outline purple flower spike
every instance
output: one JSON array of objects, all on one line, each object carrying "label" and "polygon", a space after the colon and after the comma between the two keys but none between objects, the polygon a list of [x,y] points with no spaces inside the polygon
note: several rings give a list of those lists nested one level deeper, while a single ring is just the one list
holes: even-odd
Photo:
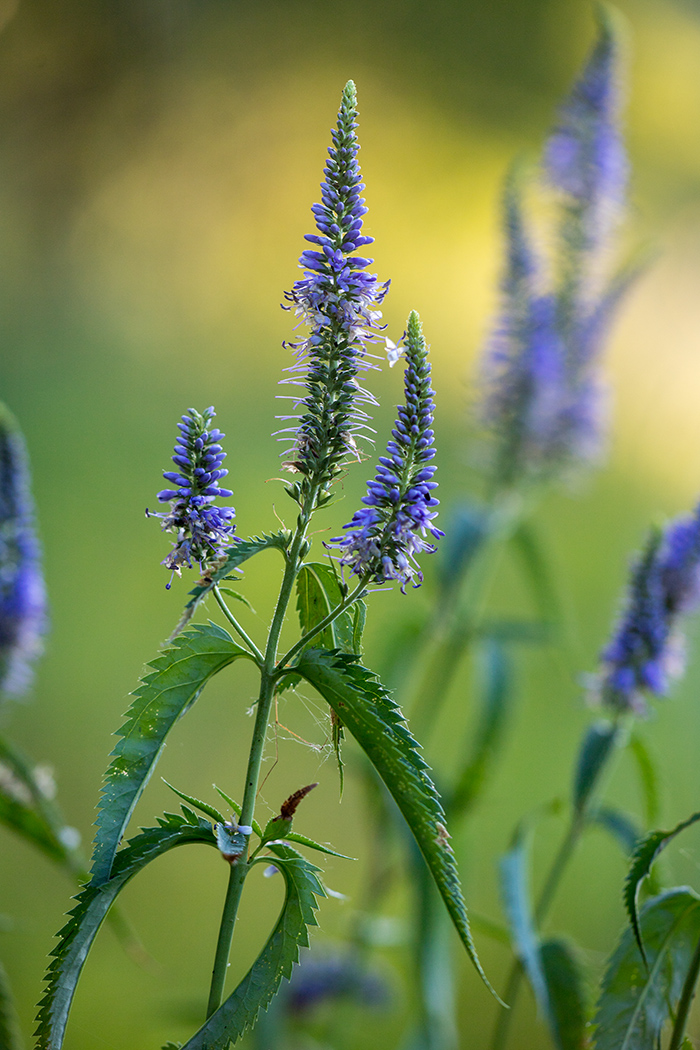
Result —
[{"label": "purple flower spike", "polygon": [[637,272],[631,268],[610,278],[607,269],[613,231],[622,214],[627,168],[619,126],[619,36],[608,14],[601,13],[599,37],[581,77],[560,112],[559,122],[545,147],[544,167],[550,194],[554,190],[556,233],[551,261],[545,261],[535,252],[523,213],[521,177],[514,171],[505,184],[504,223],[507,241],[507,262],[501,288],[501,308],[495,331],[488,342],[482,370],[483,402],[480,416],[492,439],[491,469],[496,486],[507,488],[526,482],[550,480],[596,461],[602,448],[605,408],[597,361],[615,308]]},{"label": "purple flower spike", "polygon": [[415,560],[416,555],[423,551],[434,552],[435,548],[425,537],[438,538],[445,535],[432,524],[439,501],[432,495],[437,483],[432,480],[436,468],[431,462],[435,455],[432,429],[434,408],[426,346],[418,313],[412,312],[409,316],[405,338],[405,404],[399,407],[397,420],[385,456],[380,457],[375,479],[368,484],[368,494],[363,499],[364,507],[355,513],[343,536],[335,539],[332,544],[342,550],[341,563],[350,566],[353,573],[360,577],[367,576],[376,583],[399,579],[402,592],[409,581],[416,587],[422,582],[422,574]]},{"label": "purple flower spike", "polygon": [[318,232],[305,238],[317,247],[303,251],[299,263],[305,274],[286,295],[289,307],[310,330],[307,337],[288,346],[296,353],[296,361],[283,383],[304,387],[304,394],[290,396],[294,413],[279,418],[296,422],[278,433],[291,445],[284,454],[290,470],[303,474],[305,479],[287,490],[300,503],[311,490],[319,493],[319,503],[326,502],[328,489],[348,457],[359,459],[356,438],[368,429],[368,414],[362,406],[376,404],[374,397],[358,383],[357,377],[370,367],[366,344],[376,340],[381,314],[376,307],[383,299],[390,283],[380,284],[376,276],[365,272],[373,260],[353,254],[374,239],[362,233],[363,217],[367,211],[361,193],[364,188],[357,159],[359,147],[355,131],[357,114],[355,85],[350,80],[345,87],[321,186],[322,202],[312,206]]},{"label": "purple flower spike", "polygon": [[182,566],[192,567],[193,558],[201,570],[223,555],[227,546],[235,542],[233,520],[235,513],[234,509],[213,506],[216,497],[230,498],[233,491],[219,487],[218,480],[229,473],[221,467],[226,455],[218,441],[225,436],[217,429],[208,429],[215,414],[212,406],[201,414],[190,408],[177,426],[180,431],[172,459],[178,470],[164,472],[163,477],[174,486],[158,493],[158,500],[162,503],[171,502],[171,508],[168,512],[154,513],[147,510],[145,515],[162,518],[162,531],[174,532],[177,538],[173,549],[162,562],[172,572],[170,582],[165,586],[170,589],[173,573],[181,574]]},{"label": "purple flower spike", "polygon": [[682,639],[677,629],[680,615],[693,611],[700,605],[700,506],[692,517],[676,520],[663,533],[658,530],[652,533],[645,550],[633,568],[625,610],[613,638],[602,654],[603,672],[599,692],[602,703],[614,709],[644,715],[647,709],[643,694],[666,695],[671,679],[682,674],[684,664]]},{"label": "purple flower spike", "polygon": [[28,458],[24,441],[15,419],[4,406],[0,404],[0,689],[11,696],[25,693],[31,683],[31,666],[42,650],[42,638],[48,624],[45,588],[41,567],[40,550],[35,531],[33,501],[31,496]]}]

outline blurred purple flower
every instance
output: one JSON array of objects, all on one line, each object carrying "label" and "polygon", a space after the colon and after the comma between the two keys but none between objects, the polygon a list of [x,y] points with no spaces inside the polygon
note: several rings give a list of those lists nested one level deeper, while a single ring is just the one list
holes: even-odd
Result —
[{"label": "blurred purple flower", "polygon": [[[323,203],[312,206],[318,232],[305,238],[318,247],[304,251],[299,262],[305,274],[285,297],[301,321],[312,329],[306,338],[288,345],[295,351],[296,361],[283,383],[304,387],[304,395],[291,395],[295,414],[278,418],[296,422],[278,433],[293,443],[285,454],[288,467],[305,475],[324,494],[348,456],[359,458],[355,437],[368,428],[368,415],[361,406],[376,403],[372,395],[360,386],[356,377],[370,366],[366,343],[376,340],[381,314],[376,308],[385,296],[389,283],[380,284],[376,276],[365,272],[373,260],[354,254],[374,239],[362,233],[363,217],[367,211],[361,192],[364,188],[357,159],[359,147],[355,131],[357,114],[355,85],[350,80],[344,90],[321,187]],[[295,498],[299,498],[304,484],[296,489]]]},{"label": "blurred purple flower", "polygon": [[428,534],[437,539],[444,534],[432,524],[439,501],[431,494],[438,484],[432,480],[436,468],[431,462],[434,456],[432,427],[434,408],[426,346],[417,312],[409,316],[405,338],[405,404],[398,408],[398,417],[387,447],[387,455],[380,458],[375,479],[368,484],[368,493],[362,501],[366,506],[355,513],[343,536],[334,540],[333,544],[342,550],[341,563],[348,565],[360,577],[367,575],[376,583],[398,579],[403,592],[408,581],[418,586],[423,579],[414,557],[424,550],[432,552],[436,549],[426,538]]},{"label": "blurred purple flower", "polygon": [[231,508],[223,508],[212,505],[217,497],[230,498],[233,491],[219,487],[219,481],[229,473],[222,465],[226,455],[219,442],[225,435],[217,429],[209,429],[215,414],[214,408],[210,407],[200,414],[190,407],[177,426],[180,431],[172,459],[177,469],[163,473],[164,478],[174,487],[158,492],[158,500],[162,503],[171,502],[169,512],[154,513],[147,510],[145,515],[162,518],[162,530],[175,533],[177,538],[173,549],[161,563],[173,572],[166,587],[170,589],[173,573],[181,574],[182,566],[192,567],[193,559],[198,563],[200,570],[223,555],[225,548],[235,542],[233,520],[236,512]]},{"label": "blurred purple flower", "polygon": [[385,1006],[389,999],[389,989],[383,978],[375,971],[366,969],[350,956],[323,956],[318,959],[307,954],[293,972],[286,997],[286,1006],[290,1013],[298,1016],[306,1014],[325,1002],[335,1002],[340,999],[350,999],[361,1005],[375,1007]]},{"label": "blurred purple flower", "polygon": [[40,549],[35,530],[33,501],[31,496],[29,464],[25,443],[16,421],[4,405],[0,405],[0,690],[11,695],[18,695],[26,691],[31,681],[31,666],[42,650],[42,637],[48,625],[45,587],[41,567]]},{"label": "blurred purple flower", "polygon": [[611,641],[602,654],[603,674],[599,687],[600,700],[612,709],[644,715],[647,709],[643,694],[665,695],[668,691],[670,679],[681,674],[684,666],[682,638],[678,629],[678,618],[700,606],[700,505],[693,516],[675,521],[663,532],[652,532],[645,550],[633,568],[625,610]]},{"label": "blurred purple flower", "polygon": [[627,167],[619,126],[619,38],[610,17],[601,13],[599,38],[580,78],[560,112],[559,122],[545,147],[544,169],[550,188],[555,191],[558,227],[552,266],[548,267],[534,249],[523,213],[521,179],[515,171],[507,179],[504,198],[504,224],[507,241],[507,263],[501,289],[502,303],[496,329],[489,341],[482,366],[483,401],[480,415],[494,442],[493,472],[497,485],[508,487],[526,480],[547,480],[596,459],[601,449],[604,418],[604,397],[596,363],[616,305],[634,276],[634,271],[622,272],[610,280],[605,275],[612,234],[623,209]]}]

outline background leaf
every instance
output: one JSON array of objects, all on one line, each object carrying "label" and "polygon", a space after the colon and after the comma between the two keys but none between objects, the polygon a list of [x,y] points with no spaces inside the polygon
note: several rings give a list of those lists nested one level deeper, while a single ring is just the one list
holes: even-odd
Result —
[{"label": "background leaf", "polygon": [[689,965],[700,936],[700,897],[688,888],[675,888],[649,900],[641,911],[639,925],[645,946],[648,966],[644,963],[632,929],[625,930],[605,974],[595,1019],[596,1027],[594,1042],[595,1050],[653,1050],[658,1044],[664,1025],[675,1012]]},{"label": "background leaf", "polygon": [[579,754],[575,774],[573,794],[574,809],[580,814],[584,811],[598,780],[600,774],[618,738],[619,729],[608,721],[599,721],[590,726],[584,737]]},{"label": "background leaf", "polygon": [[[254,1024],[260,1010],[266,1008],[272,999],[283,977],[289,979],[294,965],[298,961],[299,947],[308,946],[308,927],[318,925],[314,913],[318,906],[317,897],[326,895],[315,873],[318,869],[290,847],[283,845],[268,846],[274,857],[274,862],[285,878],[286,896],[280,915],[270,937],[252,967],[237,987],[219,1008],[184,1046],[182,1050],[224,1050]],[[269,863],[269,858],[265,857],[253,863]]]},{"label": "background leaf", "polygon": [[612,807],[603,806],[595,809],[589,816],[589,823],[596,824],[608,831],[619,844],[627,855],[632,855],[642,837],[642,833],[632,818],[623,812]]},{"label": "background leaf", "polygon": [[648,834],[638,845],[633,855],[630,869],[626,878],[623,895],[625,905],[636,941],[643,957],[645,957],[645,949],[640,927],[638,913],[638,896],[641,883],[648,875],[655,859],[670,841],[685,829],[700,820],[700,811],[668,831],[655,831]]},{"label": "background leaf", "polygon": [[213,624],[195,626],[180,637],[147,666],[151,668],[133,694],[134,700],[127,714],[127,720],[117,733],[121,738],[113,751],[98,809],[97,828],[93,854],[92,881],[98,885],[109,878],[114,857],[133,810],[155,766],[169,732],[181,716],[195,701],[209,678],[239,657],[250,658],[250,654],[235,643],[224,629]]},{"label": "background leaf", "polygon": [[1,962],[0,965],[0,1050],[21,1050],[22,1044],[15,1009],[14,1002],[7,976]]},{"label": "background leaf", "polygon": [[53,958],[47,973],[47,990],[40,1004],[37,1033],[37,1050],[61,1050],[69,1013],[79,977],[95,937],[111,906],[119,893],[134,875],[154,859],[174,848],[189,843],[202,843],[216,847],[216,839],[210,823],[183,808],[184,817],[168,814],[159,820],[159,827],[147,829],[135,837],[115,858],[112,876],[107,882],[89,885],[80,892],[68,922],[59,933],[59,942],[52,952]]},{"label": "background leaf", "polygon": [[547,986],[550,1006],[550,1017],[555,1043],[560,1050],[583,1050],[588,1044],[588,1034],[585,984],[580,964],[574,950],[566,941],[556,938],[545,940],[540,946],[540,959]]},{"label": "background leaf", "polygon": [[496,995],[484,974],[473,943],[454,858],[445,826],[445,817],[440,800],[425,763],[398,707],[376,677],[347,654],[316,649],[303,652],[296,669],[326,700],[367,755],[391,794],[415,837],[470,958],[489,989]]},{"label": "background leaf", "polygon": [[483,684],[480,691],[481,711],[469,760],[460,773],[447,811],[462,814],[472,806],[482,791],[490,766],[500,747],[510,711],[513,692],[512,665],[506,648],[497,640],[489,639],[483,645]]},{"label": "background leaf", "polygon": [[647,826],[653,826],[658,819],[659,803],[658,772],[653,758],[644,740],[637,734],[632,734],[629,743],[629,749],[634,759],[640,781],[645,807],[645,817]]}]

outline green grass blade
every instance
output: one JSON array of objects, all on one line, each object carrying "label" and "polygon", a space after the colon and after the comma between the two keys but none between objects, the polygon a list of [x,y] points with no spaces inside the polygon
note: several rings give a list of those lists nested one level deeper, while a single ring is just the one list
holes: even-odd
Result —
[{"label": "green grass blade", "polygon": [[197,608],[212,590],[215,585],[223,581],[242,564],[263,550],[279,549],[285,556],[291,536],[286,530],[279,533],[241,540],[235,545],[228,549],[226,558],[220,562],[216,569],[205,574],[190,593],[190,598],[170,639],[171,643],[190,622]]},{"label": "green grass blade", "polygon": [[366,754],[396,802],[419,846],[468,955],[487,986],[497,998],[481,967],[472,938],[453,853],[449,842],[442,805],[425,763],[398,707],[376,677],[350,655],[311,648],[302,654],[296,669],[324,698]]},{"label": "green grass blade", "polygon": [[653,831],[643,838],[638,844],[633,854],[629,871],[626,878],[623,893],[624,903],[641,956],[646,959],[646,954],[639,921],[638,906],[639,890],[644,879],[649,875],[653,862],[668,844],[681,832],[700,820],[699,811],[669,831]]},{"label": "green grass blade", "polygon": [[595,1019],[596,1027],[594,1042],[595,1050],[651,1050],[658,1045],[664,1025],[674,1016],[691,960],[700,936],[700,897],[688,888],[675,888],[649,900],[639,915],[639,927],[646,949],[647,967],[643,962],[633,931],[629,927],[625,930],[608,966],[603,982]]},{"label": "green grass blade", "polygon": [[[278,921],[257,960],[237,987],[219,1008],[184,1046],[182,1050],[224,1050],[236,1041],[245,1031],[253,1026],[261,1009],[266,1009],[276,992],[283,978],[289,979],[294,965],[298,961],[299,947],[308,946],[308,927],[318,925],[314,913],[318,906],[317,899],[326,895],[315,873],[319,870],[294,850],[283,845],[269,847],[275,858],[274,862],[284,876],[286,887],[285,900]],[[262,859],[256,863],[268,862]]]},{"label": "green grass blade", "polygon": [[584,978],[578,958],[568,943],[558,938],[551,938],[540,945],[540,958],[547,985],[554,1041],[559,1050],[584,1050],[588,1045],[587,1009]]},{"label": "green grass blade", "polygon": [[216,840],[210,823],[202,818],[166,814],[159,822],[160,827],[147,829],[135,837],[116,857],[111,878],[105,883],[87,885],[76,898],[77,904],[70,914],[69,921],[59,933],[59,943],[51,953],[53,957],[47,973],[47,989],[38,1009],[37,1050],[58,1050],[62,1047],[70,1009],[79,977],[95,937],[115,899],[132,877],[154,859],[176,847],[190,843],[202,843],[216,847]]},{"label": "green grass blade", "polygon": [[121,738],[112,752],[112,761],[107,771],[99,809],[93,856],[92,881],[96,884],[107,882],[116,852],[134,808],[155,767],[169,732],[181,716],[196,700],[207,681],[221,669],[240,657],[250,658],[250,654],[234,642],[227,632],[214,624],[195,626],[179,637],[149,665],[150,669],[133,694],[134,700],[118,733]]}]

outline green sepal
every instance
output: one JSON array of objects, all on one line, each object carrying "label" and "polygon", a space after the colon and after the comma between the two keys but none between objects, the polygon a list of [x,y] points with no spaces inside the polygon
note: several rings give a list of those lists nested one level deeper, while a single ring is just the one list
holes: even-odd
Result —
[{"label": "green sepal", "polygon": [[[318,869],[289,846],[281,845],[270,846],[275,865],[284,875],[286,890],[285,900],[277,922],[267,942],[251,968],[234,991],[186,1044],[182,1050],[225,1050],[247,1030],[253,1026],[261,1009],[266,1009],[276,992],[283,978],[289,979],[294,965],[298,960],[300,947],[308,946],[308,928],[318,924],[314,913],[318,907],[317,898],[327,895],[316,875]],[[251,863],[268,863],[270,858],[261,858]]]},{"label": "green sepal", "polygon": [[200,843],[216,847],[216,839],[210,823],[183,807],[183,816],[168,814],[158,820],[158,827],[146,829],[132,839],[116,856],[111,877],[104,883],[87,885],[78,895],[69,920],[58,934],[59,942],[51,953],[53,957],[46,975],[47,987],[38,1012],[37,1050],[61,1050],[70,1009],[82,968],[99,929],[115,899],[131,878],[153,860],[176,847],[190,843]]},{"label": "green sepal", "polygon": [[553,1038],[558,1050],[585,1050],[588,1046],[588,1013],[583,972],[575,950],[564,939],[552,938],[540,944],[540,958],[547,986],[550,1008],[550,1020]]},{"label": "green sepal", "polygon": [[645,836],[638,844],[633,854],[630,868],[626,878],[623,893],[624,903],[641,956],[646,960],[646,954],[639,922],[638,903],[639,890],[642,882],[649,874],[653,862],[671,840],[688,827],[700,820],[699,811],[669,831],[654,831]]},{"label": "green sepal", "polygon": [[107,881],[121,839],[136,804],[155,767],[170,730],[196,700],[207,681],[221,669],[241,657],[252,659],[249,653],[237,644],[223,628],[211,623],[207,625],[196,625],[179,637],[148,665],[149,670],[133,694],[134,700],[127,714],[127,719],[117,734],[121,738],[112,752],[112,761],[107,771],[99,807],[92,868],[92,880],[96,885]]},{"label": "green sepal", "polygon": [[445,823],[445,816],[439,796],[399,707],[373,674],[357,662],[357,656],[314,648],[302,653],[296,669],[326,700],[366,754],[397,804],[418,844],[469,957],[490,991],[498,999],[483,971],[472,939],[456,866]]},{"label": "green sepal", "polygon": [[20,1050],[22,1044],[14,1001],[7,976],[3,966],[0,961],[0,1049],[5,1050]]},{"label": "green sepal", "polygon": [[242,564],[261,551],[269,549],[279,549],[285,557],[292,535],[285,529],[277,533],[241,540],[229,549],[216,566],[209,570],[189,593],[190,598],[174,631],[169,640],[173,641],[190,622],[197,608],[217,584],[223,581]]},{"label": "green sepal", "polygon": [[653,1050],[660,1045],[661,1033],[666,1023],[674,1017],[689,967],[700,936],[700,897],[688,887],[673,888],[646,902],[639,915],[640,934],[646,947],[646,966],[640,954],[638,943],[631,928],[626,928],[606,970],[595,1018],[596,1029],[594,1037],[594,1050]]}]

